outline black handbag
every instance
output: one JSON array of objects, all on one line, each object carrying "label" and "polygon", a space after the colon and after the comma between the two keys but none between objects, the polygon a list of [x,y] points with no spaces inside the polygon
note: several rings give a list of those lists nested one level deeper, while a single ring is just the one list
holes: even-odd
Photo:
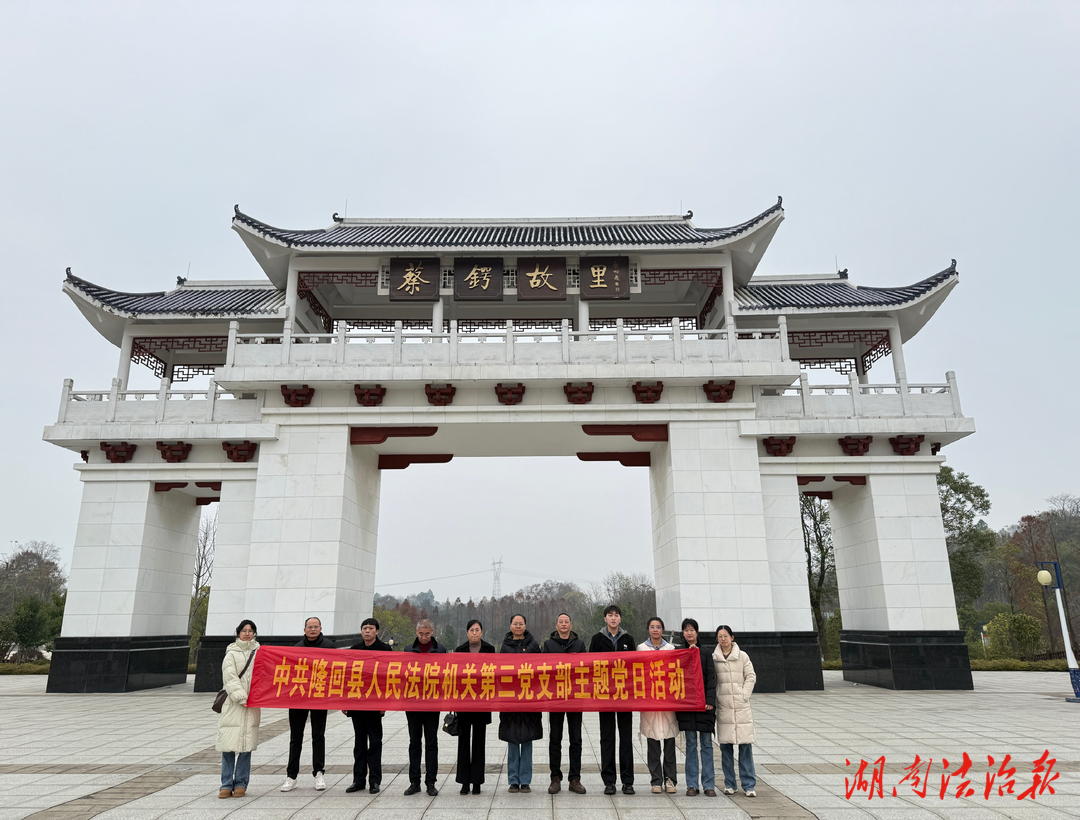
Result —
[{"label": "black handbag", "polygon": [[[223,688],[217,693],[212,706],[212,710],[216,713],[221,713],[225,702],[228,697],[228,692]],[[239,676],[239,679],[243,677],[251,663],[257,650],[251,652],[244,667]]]},{"label": "black handbag", "polygon": [[459,735],[459,730],[458,717],[457,713],[451,712],[444,717],[442,730],[450,736],[455,737]]}]

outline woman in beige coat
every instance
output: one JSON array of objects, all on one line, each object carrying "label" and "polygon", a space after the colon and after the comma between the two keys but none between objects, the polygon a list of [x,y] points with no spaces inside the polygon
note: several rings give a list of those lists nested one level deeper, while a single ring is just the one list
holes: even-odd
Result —
[{"label": "woman in beige coat", "polygon": [[755,735],[750,699],[756,680],[756,676],[751,660],[736,644],[730,626],[724,625],[717,628],[717,647],[713,654],[716,682],[716,704],[718,739],[721,748],[722,766],[725,783],[724,794],[735,794],[736,788],[733,756],[734,745],[738,744],[739,778],[746,797],[755,797],[756,778],[753,761],[752,746]]},{"label": "woman in beige coat", "polygon": [[[677,780],[675,746],[675,738],[680,734],[675,712],[640,712],[639,733],[647,738],[647,761],[650,774],[652,793],[675,793]],[[666,651],[675,649],[674,645],[663,638],[664,622],[658,617],[654,616],[648,621],[649,639],[638,646],[639,651]],[[663,744],[663,759],[661,762],[661,744]]]},{"label": "woman in beige coat", "polygon": [[236,630],[237,640],[228,646],[222,666],[223,687],[228,694],[220,714],[216,749],[222,753],[222,774],[219,798],[245,797],[250,775],[251,754],[258,746],[261,709],[246,706],[251,683],[253,655],[259,647],[256,637],[256,625],[250,620],[243,620]]}]

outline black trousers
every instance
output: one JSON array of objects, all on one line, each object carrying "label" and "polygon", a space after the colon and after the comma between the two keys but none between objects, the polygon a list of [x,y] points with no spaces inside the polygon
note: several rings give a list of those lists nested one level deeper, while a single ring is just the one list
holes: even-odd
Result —
[{"label": "black trousers", "polygon": [[406,712],[409,737],[410,783],[420,784],[421,764],[421,742],[423,742],[425,776],[424,780],[426,785],[435,785],[438,773],[438,733],[440,721],[440,712]]},{"label": "black trousers", "polygon": [[369,786],[380,786],[382,778],[381,760],[383,732],[381,712],[350,711],[355,736],[354,748],[353,783],[363,787],[366,779]]},{"label": "black trousers", "polygon": [[457,751],[456,782],[463,785],[468,784],[479,785],[485,782],[485,746],[487,722],[491,717],[486,713],[458,713],[459,733]]},{"label": "black trousers", "polygon": [[[651,738],[647,738],[647,762],[652,786],[663,786],[665,779],[670,779],[673,784],[677,784],[676,745],[674,738],[667,738],[662,741]],[[663,760],[661,764],[661,743],[663,747]]]},{"label": "black trousers", "polygon": [[601,774],[604,785],[614,785],[616,781],[615,752],[616,727],[619,735],[619,768],[622,784],[627,785],[634,785],[632,731],[633,712],[599,712],[600,731]]},{"label": "black trousers", "polygon": [[569,780],[580,779],[582,751],[582,712],[558,713],[553,711],[550,715],[549,765],[551,778],[560,780],[564,777],[561,768],[561,747],[563,734],[564,716],[567,727],[569,738]]},{"label": "black trousers", "polygon": [[287,777],[296,779],[299,772],[305,726],[310,712],[311,720],[313,775],[324,770],[325,748],[325,729],[327,718],[327,710],[289,709],[290,736],[289,757],[287,768]]}]

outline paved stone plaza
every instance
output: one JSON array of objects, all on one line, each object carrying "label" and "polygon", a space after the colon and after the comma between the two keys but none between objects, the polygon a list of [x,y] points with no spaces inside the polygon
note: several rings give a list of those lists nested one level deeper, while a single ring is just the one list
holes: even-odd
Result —
[{"label": "paved stone plaza", "polygon": [[[255,754],[248,798],[218,800],[219,756],[213,749],[217,726],[208,694],[192,694],[192,684],[121,695],[45,695],[45,677],[0,677],[0,820],[19,818],[189,818],[193,820],[317,818],[335,820],[509,820],[523,815],[554,820],[735,820],[739,818],[879,818],[883,820],[1080,817],[1080,705],[1065,703],[1069,681],[1064,673],[974,673],[975,691],[896,692],[845,683],[839,672],[825,672],[825,691],[756,695],[758,798],[686,796],[683,782],[675,796],[650,794],[643,744],[635,750],[637,796],[601,795],[597,720],[586,715],[583,778],[590,793],[547,795],[546,740],[535,744],[533,794],[507,795],[504,778],[505,750],[493,726],[488,735],[488,781],[481,796],[461,796],[452,779],[456,740],[441,736],[440,796],[406,796],[407,734],[401,714],[387,716],[383,790],[378,796],[344,794],[351,779],[352,726],[339,712],[330,716],[327,731],[328,791],[315,792],[309,772],[301,771],[300,786],[292,793],[279,793],[287,757],[288,733],[285,715],[264,709],[262,743]],[[1046,748],[1057,761],[1053,793],[1020,802],[1013,796],[983,798],[987,755],[1012,754],[1017,794],[1032,785],[1032,763]],[[868,800],[865,790],[845,799],[845,779],[863,758],[871,763],[884,754],[884,799]],[[965,751],[975,763],[969,776],[975,795],[957,800],[955,776],[945,799],[939,799],[942,757],[955,769]],[[933,761],[926,798],[915,797],[906,783],[890,796],[916,755]],[[311,759],[306,744],[302,766]]]}]

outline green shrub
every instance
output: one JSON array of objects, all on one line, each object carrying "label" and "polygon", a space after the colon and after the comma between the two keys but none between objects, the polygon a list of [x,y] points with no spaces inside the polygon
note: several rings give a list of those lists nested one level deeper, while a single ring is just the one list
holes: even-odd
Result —
[{"label": "green shrub", "polygon": [[822,662],[822,670],[838,670],[842,669],[842,664],[840,659],[836,659],[834,660],[826,660]]},{"label": "green shrub", "polygon": [[986,660],[972,659],[970,663],[972,671],[1027,671],[1064,672],[1069,671],[1065,659],[1042,661],[1023,661],[1011,658],[1001,658]]},{"label": "green shrub", "polygon": [[1042,646],[1042,623],[1035,618],[1021,613],[1012,614],[1003,612],[994,617],[986,627],[990,645],[986,656],[992,659],[1016,658],[1021,654],[1035,654]]},{"label": "green shrub", "polygon": [[187,673],[188,675],[196,674],[197,668],[197,663],[188,663]]},{"label": "green shrub", "polygon": [[16,675],[21,674],[48,675],[50,667],[50,661],[47,659],[39,659],[30,662],[13,664],[4,663],[0,663],[0,675]]}]

